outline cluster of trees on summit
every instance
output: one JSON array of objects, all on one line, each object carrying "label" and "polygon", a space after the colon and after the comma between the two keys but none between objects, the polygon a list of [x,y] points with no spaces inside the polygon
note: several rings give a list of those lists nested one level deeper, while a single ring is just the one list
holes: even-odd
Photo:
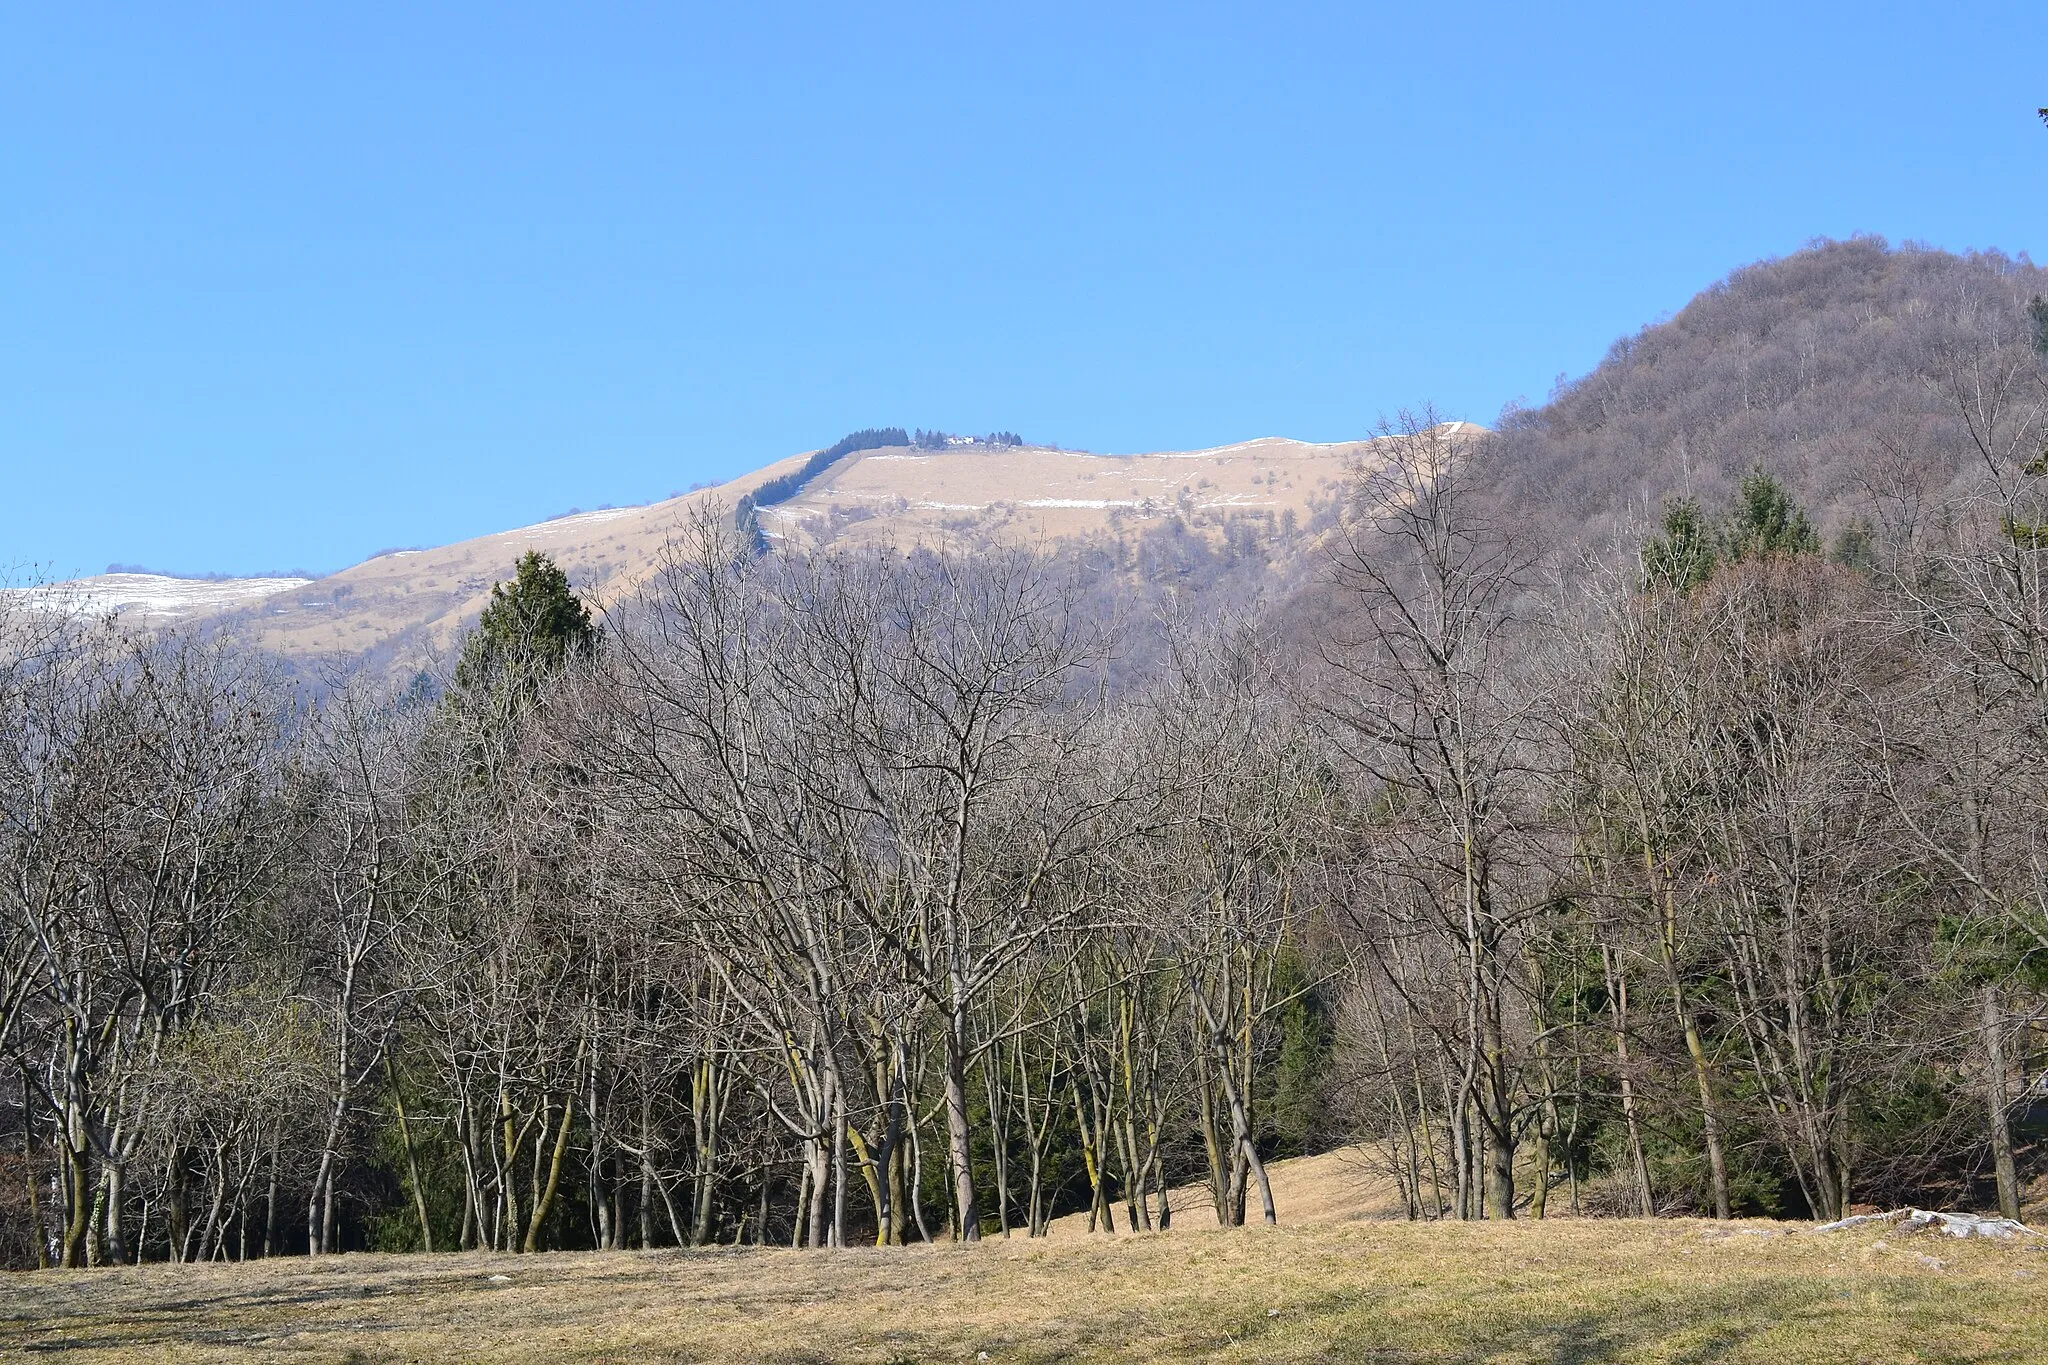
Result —
[{"label": "cluster of trees on summit", "polygon": [[973,445],[1001,449],[1016,447],[1025,444],[1022,437],[1013,432],[997,431],[978,436],[960,437],[942,430],[931,430],[919,429],[915,432],[912,444],[919,448],[932,449],[944,449],[958,439]]},{"label": "cluster of trees on summit", "polygon": [[229,1260],[343,1250],[877,1244],[1038,1234],[1068,1213],[1102,1236],[1170,1224],[1169,1189],[1194,1185],[1220,1224],[1279,1219],[1268,1162],[1350,1143],[1413,1219],[1615,1214],[1820,1217],[1907,1199],[2018,1210],[2041,1160],[2048,899],[2039,840],[2048,787],[2048,371],[2021,296],[1970,312],[1935,367],[1965,460],[1936,481],[1875,463],[1860,514],[1826,527],[1765,464],[1712,497],[1674,496],[1610,556],[1556,537],[1501,473],[1527,435],[1448,428],[1426,412],[1383,427],[1357,469],[1308,587],[1264,603],[1181,592],[1129,617],[1089,556],[1021,549],[766,553],[730,513],[679,526],[654,576],[599,615],[537,554],[499,587],[448,675],[393,687],[361,673],[309,693],[237,641],[12,608],[0,629],[0,1221],[14,1265]]}]

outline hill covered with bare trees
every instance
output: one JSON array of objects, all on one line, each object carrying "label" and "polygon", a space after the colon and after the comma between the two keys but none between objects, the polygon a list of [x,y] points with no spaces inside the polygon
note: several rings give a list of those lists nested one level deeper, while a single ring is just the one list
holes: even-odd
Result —
[{"label": "hill covered with bare trees", "polygon": [[2013,377],[1984,370],[1994,358],[2025,354],[2033,322],[2028,302],[2048,292],[2048,271],[1996,253],[1961,255],[1864,238],[1822,242],[1790,256],[1743,267],[1697,296],[1673,316],[1617,341],[1593,372],[1561,385],[1543,407],[1505,414],[1499,468],[1515,500],[1551,511],[1564,533],[1601,548],[1653,521],[1665,496],[1727,497],[1745,473],[1760,465],[1784,481],[1814,511],[1824,533],[1833,537],[1874,516],[1876,499],[1907,484],[1937,498],[1983,473],[1982,457],[1963,417],[1991,423]]}]

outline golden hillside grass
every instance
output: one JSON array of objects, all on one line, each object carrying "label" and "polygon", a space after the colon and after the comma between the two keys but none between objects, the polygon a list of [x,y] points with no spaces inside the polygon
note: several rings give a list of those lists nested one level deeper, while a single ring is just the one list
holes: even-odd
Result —
[{"label": "golden hillside grass", "polygon": [[8,1360],[54,1352],[76,1361],[671,1361],[868,1362],[1015,1361],[1699,1362],[2048,1361],[2048,1252],[1879,1229],[1820,1235],[1790,1224],[1564,1220],[1464,1225],[1358,1220],[1379,1197],[1329,1157],[1275,1167],[1282,1214],[1325,1219],[1271,1230],[1198,1228],[1191,1209],[1172,1235],[1086,1236],[1067,1223],[1050,1240],[816,1253],[746,1249],[614,1254],[351,1256],[263,1264],[31,1273],[0,1278],[0,1350]]},{"label": "golden hillside grass", "polygon": [[[1293,513],[1304,527],[1320,504],[1334,497],[1366,443],[1320,444],[1266,437],[1206,451],[1100,456],[1029,447],[915,452],[898,447],[845,458],[790,500],[762,512],[764,530],[793,546],[959,543],[965,533],[1031,546],[1094,533],[1134,534],[1175,515]],[[603,606],[627,596],[653,572],[666,541],[700,508],[715,505],[728,511],[741,495],[802,465],[799,454],[726,483],[645,506],[593,511],[432,548],[382,555],[233,613],[255,642],[289,656],[355,655],[406,635],[412,642],[407,668],[433,649],[453,649],[460,631],[486,604],[492,582],[511,577],[517,557],[530,548],[547,554],[567,570],[589,599]],[[130,618],[144,626],[214,615],[154,614],[138,609]],[[81,586],[107,586],[108,579],[88,578]]]},{"label": "golden hillside grass", "polygon": [[1203,1360],[1218,1361],[2023,1361],[2048,1359],[2048,1257],[1996,1246],[1684,1223],[1551,1223],[1544,1225],[1371,1225],[1194,1232],[1181,1236],[817,1253],[741,1250],[506,1257],[361,1255],[256,1265],[23,1274],[0,1283],[0,1350],[66,1353],[70,1360],[515,1361],[955,1361]]},{"label": "golden hillside grass", "polygon": [[[1398,1188],[1363,1148],[1344,1148],[1317,1155],[1272,1162],[1267,1167],[1278,1213],[1287,1226],[1318,1225],[1399,1220],[1405,1215]],[[1218,1225],[1213,1198],[1205,1182],[1169,1190],[1173,1233],[1216,1229]],[[1086,1211],[1054,1219],[1047,1231],[1054,1240],[1090,1236]],[[1118,1233],[1131,1231],[1123,1204],[1113,1209]],[[1249,1213],[1254,1222],[1261,1218],[1256,1194],[1249,1200]]]}]

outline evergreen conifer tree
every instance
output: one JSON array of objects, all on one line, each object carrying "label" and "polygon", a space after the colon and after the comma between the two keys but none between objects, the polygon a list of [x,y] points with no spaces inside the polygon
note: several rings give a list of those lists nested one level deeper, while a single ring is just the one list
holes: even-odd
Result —
[{"label": "evergreen conifer tree", "polygon": [[1708,580],[1720,565],[1776,554],[1818,553],[1821,541],[1808,515],[1777,479],[1758,466],[1742,478],[1729,512],[1716,524],[1707,519],[1697,500],[1687,497],[1666,500],[1662,530],[1648,539],[1641,550],[1644,586],[1686,593]]},{"label": "evergreen conifer tree", "polygon": [[547,556],[530,550],[518,560],[513,581],[494,584],[491,599],[467,639],[455,673],[455,692],[468,696],[512,682],[529,693],[542,678],[560,669],[568,660],[595,648],[599,630],[569,583],[566,573]]},{"label": "evergreen conifer tree", "polygon": [[1652,537],[1643,548],[1643,572],[1647,586],[1662,587],[1684,593],[1704,582],[1712,573],[1718,557],[1713,534],[1697,501],[1689,497],[1666,500],[1662,533]]},{"label": "evergreen conifer tree", "polygon": [[1725,534],[1725,551],[1731,562],[1778,553],[1798,554],[1818,552],[1821,543],[1811,521],[1780,482],[1758,465],[1741,481]]}]

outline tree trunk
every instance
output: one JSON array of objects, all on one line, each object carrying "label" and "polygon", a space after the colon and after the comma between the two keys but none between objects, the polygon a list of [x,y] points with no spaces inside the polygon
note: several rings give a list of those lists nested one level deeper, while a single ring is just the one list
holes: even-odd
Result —
[{"label": "tree trunk", "polygon": [[1203,1140],[1212,1198],[1219,1227],[1230,1226],[1230,1193],[1215,1105],[1206,1038],[1198,1038],[1196,1045],[1196,1086],[1199,1103],[1199,1129]]},{"label": "tree trunk", "polygon": [[1710,1063],[1694,1017],[1686,999],[1678,962],[1677,891],[1655,856],[1646,816],[1638,824],[1644,843],[1644,859],[1654,894],[1660,899],[1661,917],[1660,945],[1664,967],[1670,986],[1674,1015],[1684,1038],[1695,1077],[1716,1219],[1726,1221],[1732,1216],[1725,1155]]},{"label": "tree trunk", "polygon": [[1726,1221],[1732,1217],[1728,1175],[1719,1112],[1712,1081],[1710,1065],[1695,1022],[1688,1011],[1681,1009],[1680,1020],[1694,1072],[1702,1117],[1703,1135],[1708,1161],[1716,1219]]},{"label": "tree trunk", "polygon": [[1637,1112],[1628,1044],[1627,993],[1626,976],[1616,963],[1612,951],[1603,945],[1602,956],[1614,1018],[1614,1034],[1621,1101],[1630,1148],[1632,1167],[1641,1212],[1645,1217],[1654,1216],[1655,1210],[1653,1195]]},{"label": "tree trunk", "polygon": [[[835,1057],[828,1053],[827,1072],[831,1122],[831,1168],[833,1192],[829,1246],[842,1247],[847,1244],[848,1197],[846,1163],[848,1124],[843,1086]],[[709,1213],[708,1200],[701,1213],[707,1226]]]},{"label": "tree trunk", "polygon": [[62,1249],[61,1263],[64,1268],[82,1268],[85,1262],[85,1247],[91,1203],[87,1196],[87,1166],[84,1152],[67,1140],[64,1154],[66,1175],[64,1186],[67,1197],[67,1220]]},{"label": "tree trunk", "polygon": [[30,1088],[25,1072],[22,1078],[22,1141],[23,1165],[27,1186],[27,1198],[30,1217],[30,1229],[35,1245],[37,1269],[50,1269],[49,1243],[40,1204],[39,1183],[36,1176],[32,1142],[33,1127]]},{"label": "tree trunk", "polygon": [[949,1150],[961,1239],[968,1242],[980,1241],[980,1217],[974,1182],[966,1080],[967,1048],[964,992],[956,978],[953,987],[953,1009],[946,1020],[944,1096],[948,1130]]},{"label": "tree trunk", "polygon": [[1091,1193],[1089,1232],[1104,1231],[1114,1234],[1114,1215],[1107,1197],[1106,1155],[1101,1146],[1099,1131],[1099,1105],[1093,1102],[1092,1087],[1086,1095],[1077,1075],[1071,1087],[1078,1133],[1080,1139],[1085,1172]]},{"label": "tree trunk", "polygon": [[1982,989],[1982,1030],[1985,1055],[1987,1113],[1999,1209],[2002,1216],[2017,1220],[2020,1215],[2020,1196],[2008,1112],[2003,1030],[2004,1020],[1997,986],[1988,982]]},{"label": "tree trunk", "polygon": [[276,1253],[279,1232],[277,1224],[279,1181],[280,1132],[274,1129],[268,1155],[264,1229],[261,1255],[267,1259]]},{"label": "tree trunk", "polygon": [[128,1254],[122,1226],[122,1213],[125,1200],[124,1162],[118,1158],[106,1162],[102,1173],[103,1241],[107,1262],[118,1265],[127,1263]]},{"label": "tree trunk", "polygon": [[1505,1221],[1513,1219],[1515,1202],[1514,1169],[1516,1138],[1512,1100],[1497,1052],[1489,1061],[1489,1101],[1482,1116],[1487,1138],[1486,1211],[1487,1218]]},{"label": "tree trunk", "polygon": [[707,1056],[700,1059],[692,1074],[692,1123],[696,1152],[696,1170],[693,1181],[691,1244],[700,1246],[709,1237],[722,1123],[724,1084],[713,1057]]},{"label": "tree trunk", "polygon": [[537,1251],[540,1229],[558,1191],[566,1154],[574,1109],[573,1099],[565,1094],[560,1122],[549,1161],[547,1180],[543,1189],[538,1192],[522,1245],[522,1252],[529,1253]]},{"label": "tree trunk", "polygon": [[395,1111],[415,1210],[421,1232],[423,1249],[430,1254],[434,1250],[431,1225],[426,1204],[408,1115],[390,1051],[387,1047],[384,1058],[387,1080],[391,1087]]},{"label": "tree trunk", "polygon": [[804,1188],[808,1194],[808,1215],[801,1226],[805,1229],[804,1246],[814,1249],[824,1246],[829,1235],[829,1168],[830,1156],[828,1134],[819,1133],[809,1138]]}]

